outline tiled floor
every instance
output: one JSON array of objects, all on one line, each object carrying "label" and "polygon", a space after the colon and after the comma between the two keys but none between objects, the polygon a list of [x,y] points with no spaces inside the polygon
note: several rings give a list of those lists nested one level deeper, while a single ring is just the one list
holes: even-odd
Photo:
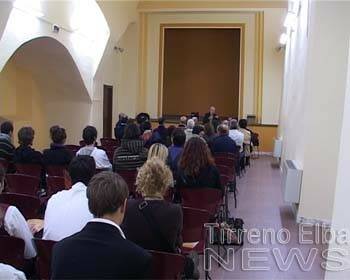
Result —
[{"label": "tiled floor", "polygon": [[[230,271],[226,269],[218,267],[217,262],[213,263],[210,275],[214,279],[324,279],[324,272],[320,265],[324,261],[321,257],[322,251],[326,249],[326,246],[314,244],[310,245],[301,245],[298,240],[299,227],[296,223],[293,214],[291,206],[283,202],[281,187],[281,177],[280,170],[271,167],[272,158],[268,157],[261,157],[253,161],[251,166],[243,178],[239,179],[238,186],[239,191],[237,209],[235,209],[232,194],[229,200],[230,211],[232,216],[243,218],[246,230],[257,229],[261,235],[261,240],[253,239],[254,243],[246,241],[243,247],[235,251],[234,258],[234,270]],[[283,228],[289,231],[291,237],[289,242],[284,245],[277,241],[273,242],[271,236],[277,238],[277,233]],[[291,257],[293,252],[298,253],[304,258],[306,265],[294,258],[289,267],[287,260],[287,256]],[[264,229],[268,240],[263,241]],[[306,239],[313,240],[312,236],[305,235]],[[265,231],[270,230],[275,232],[274,234],[268,233]],[[307,228],[306,230],[311,230],[315,233],[314,229]],[[315,259],[311,258],[316,251]],[[229,262],[231,269],[233,261]],[[285,237],[284,233],[281,237]],[[308,258],[310,252],[310,258]]]}]

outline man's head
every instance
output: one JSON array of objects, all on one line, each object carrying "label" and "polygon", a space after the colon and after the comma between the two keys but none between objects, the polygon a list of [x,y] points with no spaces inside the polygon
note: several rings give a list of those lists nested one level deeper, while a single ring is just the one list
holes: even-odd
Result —
[{"label": "man's head", "polygon": [[93,176],[94,176],[96,168],[95,161],[91,156],[83,155],[79,156],[74,157],[69,165],[68,169],[71,180],[73,185],[79,182],[80,182],[87,186]]},{"label": "man's head", "polygon": [[5,171],[3,167],[1,165],[0,167],[0,195],[3,191],[4,187],[5,175]]},{"label": "man's head", "polygon": [[50,128],[50,132],[51,138],[53,143],[58,144],[59,144],[63,145],[65,142],[67,137],[65,129],[58,126],[54,126]]},{"label": "man's head", "polygon": [[234,130],[238,129],[238,123],[236,119],[232,119],[230,122],[230,129]]},{"label": "man's head", "polygon": [[139,139],[141,135],[141,131],[138,125],[134,123],[130,123],[132,124],[127,125],[124,131],[124,134],[123,139],[134,140]]},{"label": "man's head", "polygon": [[164,125],[165,121],[165,118],[164,117],[160,117],[158,120],[158,124],[160,125]]},{"label": "man's head", "polygon": [[209,109],[209,113],[212,115],[214,115],[216,110],[217,109],[213,106],[212,105]]},{"label": "man's head", "polygon": [[247,128],[247,124],[248,124],[246,119],[241,119],[239,122],[239,127],[245,129]]},{"label": "man's head", "polygon": [[20,145],[25,146],[30,146],[33,144],[34,136],[35,133],[32,127],[22,127],[18,132],[18,141]]},{"label": "man's head", "polygon": [[173,131],[172,136],[172,141],[174,145],[179,147],[183,147],[186,141],[186,135],[183,129],[181,128],[177,128]]},{"label": "man's head", "polygon": [[0,131],[1,133],[9,135],[11,137],[13,135],[13,131],[14,129],[13,125],[10,121],[7,121],[3,122],[0,126]]},{"label": "man's head", "polygon": [[193,128],[195,125],[195,123],[193,119],[189,119],[187,122],[187,128],[189,129],[193,129]]},{"label": "man's head", "polygon": [[95,127],[93,126],[88,126],[84,128],[82,137],[86,145],[91,145],[95,144],[97,137],[97,131]]},{"label": "man's head", "polygon": [[221,124],[220,126],[219,124],[218,131],[219,135],[227,135],[229,133],[229,129],[227,125],[223,124]]},{"label": "man's head", "polygon": [[187,117],[185,116],[181,116],[180,119],[180,124],[186,125],[187,119]]},{"label": "man's head", "polygon": [[127,197],[129,196],[128,186],[122,177],[115,173],[106,171],[98,174],[93,177],[88,185],[87,194],[89,209],[93,216],[97,218],[103,218],[111,220],[116,223],[120,225],[122,223],[125,213]]},{"label": "man's head", "polygon": [[204,131],[204,127],[200,125],[195,125],[193,128],[192,133],[198,135],[202,135],[200,134]]}]

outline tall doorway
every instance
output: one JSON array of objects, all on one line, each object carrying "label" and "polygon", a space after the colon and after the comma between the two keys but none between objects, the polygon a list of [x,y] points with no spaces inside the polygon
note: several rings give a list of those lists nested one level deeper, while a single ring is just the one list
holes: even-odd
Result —
[{"label": "tall doorway", "polygon": [[113,104],[113,86],[108,85],[104,85],[103,96],[103,137],[106,138],[112,138],[112,124]]}]

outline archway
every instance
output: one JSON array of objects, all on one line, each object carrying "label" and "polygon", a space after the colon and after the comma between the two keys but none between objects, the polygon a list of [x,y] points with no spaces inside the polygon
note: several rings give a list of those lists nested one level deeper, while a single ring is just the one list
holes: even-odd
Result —
[{"label": "archway", "polygon": [[[22,45],[9,60],[0,75],[0,117],[14,121],[16,131],[21,127],[25,125],[30,125],[35,129],[36,133],[34,146],[40,150],[48,146],[50,142],[49,135],[49,127],[53,125],[59,125],[66,128],[68,137],[67,143],[76,143],[80,140],[82,128],[90,121],[91,104],[91,100],[78,69],[73,59],[68,51],[61,43],[54,39],[49,37],[42,37],[30,41]],[[15,143],[17,142],[16,135],[15,137]]]}]

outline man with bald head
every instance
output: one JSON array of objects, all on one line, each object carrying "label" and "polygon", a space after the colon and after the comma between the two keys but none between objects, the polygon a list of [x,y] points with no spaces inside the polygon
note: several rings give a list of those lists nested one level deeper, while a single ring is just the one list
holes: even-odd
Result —
[{"label": "man with bald head", "polygon": [[236,145],[235,141],[232,140],[229,136],[229,128],[226,124],[222,124],[218,126],[218,135],[213,141],[212,150],[213,154],[222,153],[236,153],[239,149]]}]

